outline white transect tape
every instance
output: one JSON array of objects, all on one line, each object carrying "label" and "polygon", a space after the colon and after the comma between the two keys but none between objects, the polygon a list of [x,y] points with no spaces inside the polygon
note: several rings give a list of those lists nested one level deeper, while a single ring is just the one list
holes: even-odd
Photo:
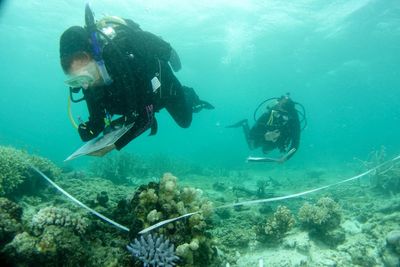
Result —
[{"label": "white transect tape", "polygon": [[160,227],[163,225],[179,220],[183,218],[191,216],[195,214],[200,213],[200,211],[198,211],[196,212],[188,213],[181,216],[170,219],[165,220],[155,224],[138,232],[140,234],[144,234]]},{"label": "white transect tape", "polygon": [[[231,204],[219,206],[214,209],[228,208],[237,206],[248,205],[252,205],[261,203],[272,202],[288,199],[294,198],[312,193],[331,187],[351,181],[362,177],[367,175],[381,167],[385,165],[396,161],[400,159],[400,155],[375,167],[365,172],[347,179],[331,184],[317,188],[285,196],[262,199],[257,200],[247,201]],[[201,211],[194,212],[182,215],[182,216],[160,222],[145,229],[139,232],[141,234],[146,233],[162,226],[173,221],[193,215],[202,212]]]},{"label": "white transect tape", "polygon": [[39,174],[53,186],[63,194],[66,196],[75,203],[80,206],[87,210],[91,213],[105,221],[115,226],[120,229],[125,231],[129,231],[129,228],[126,227],[108,218],[89,207],[84,204],[75,198],[59,186],[49,178],[43,173],[35,167],[31,165],[30,167],[34,170]]},{"label": "white transect tape", "polygon": [[[248,205],[252,205],[261,203],[272,202],[288,199],[294,198],[305,195],[315,192],[360,178],[367,175],[381,167],[389,163],[395,162],[400,159],[400,155],[375,167],[365,172],[347,179],[342,180],[338,182],[317,188],[285,196],[263,199],[248,201],[225,205],[219,206],[214,209],[228,208],[237,206]],[[130,229],[108,218],[87,206],[75,198],[59,186],[39,170],[35,167],[31,165],[31,168],[39,174],[53,186],[63,194],[75,203],[87,210],[94,215],[124,231],[128,231]],[[157,223],[151,226],[140,231],[139,234],[145,234],[166,224],[200,213],[202,211],[198,211],[194,212],[188,213],[181,216],[165,220]]]}]

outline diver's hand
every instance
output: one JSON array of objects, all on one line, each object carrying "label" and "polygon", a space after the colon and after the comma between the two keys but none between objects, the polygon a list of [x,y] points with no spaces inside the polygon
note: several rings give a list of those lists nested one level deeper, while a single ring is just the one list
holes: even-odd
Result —
[{"label": "diver's hand", "polygon": [[269,131],[264,134],[264,137],[265,141],[276,142],[280,135],[280,131],[279,130],[275,130],[273,131]]},{"label": "diver's hand", "polygon": [[91,128],[88,122],[87,123],[83,123],[79,124],[78,128],[78,132],[82,140],[82,141],[86,142],[96,137],[99,134],[97,134],[91,130]]}]

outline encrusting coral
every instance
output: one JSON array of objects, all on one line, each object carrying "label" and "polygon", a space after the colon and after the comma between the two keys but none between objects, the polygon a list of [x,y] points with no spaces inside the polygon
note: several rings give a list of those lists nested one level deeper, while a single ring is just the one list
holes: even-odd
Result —
[{"label": "encrusting coral", "polygon": [[50,206],[42,209],[35,215],[33,217],[32,221],[32,225],[34,229],[42,230],[50,225],[55,225],[65,227],[70,229],[74,231],[79,234],[84,234],[88,225],[88,219],[84,216],[75,213],[65,208],[61,208]]},{"label": "encrusting coral", "polygon": [[20,233],[9,243],[5,247],[3,251],[7,256],[7,266],[84,266],[89,256],[88,247],[83,245],[81,239],[70,230],[68,228],[51,225],[46,227],[42,234],[38,236],[32,235],[27,232]]},{"label": "encrusting coral", "polygon": [[208,220],[212,213],[212,203],[202,198],[202,191],[189,187],[179,188],[177,178],[170,173],[165,173],[159,183],[152,182],[147,185],[141,186],[135,193],[131,203],[131,207],[135,220],[131,229],[131,238],[135,238],[135,233],[160,221],[177,217],[191,212],[202,211],[193,215],[187,219],[168,224],[158,230],[158,232],[170,240],[176,247],[176,255],[181,258],[181,266],[205,266],[211,263],[214,252],[212,248],[211,239],[206,231],[210,228],[210,223]]}]

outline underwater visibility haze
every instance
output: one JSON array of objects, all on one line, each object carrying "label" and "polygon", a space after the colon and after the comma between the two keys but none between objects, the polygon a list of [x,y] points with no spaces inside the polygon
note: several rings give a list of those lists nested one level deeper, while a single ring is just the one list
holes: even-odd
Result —
[{"label": "underwater visibility haze", "polygon": [[[144,133],[118,152],[114,151],[102,158],[82,157],[67,163],[62,161],[84,143],[68,119],[68,88],[64,82],[67,78],[60,65],[59,44],[61,34],[72,25],[84,26],[85,1],[75,0],[68,1],[4,0],[0,2],[1,99],[0,106],[0,261],[11,266],[160,266],[162,260],[169,266],[400,266],[400,168],[396,158],[400,153],[400,2],[395,0],[343,0],[257,1],[253,0],[155,1],[102,0],[90,2],[96,20],[108,15],[132,19],[144,30],[156,34],[171,44],[181,57],[182,69],[175,74],[182,84],[192,87],[216,108],[195,114],[189,129],[181,129],[164,109],[157,113],[158,132],[154,137]],[[264,156],[261,150],[249,150],[241,129],[225,127],[246,118],[253,125],[253,112],[263,100],[288,94],[304,106],[308,125],[301,131],[300,146],[295,155],[283,164],[245,162],[248,156]],[[126,227],[129,232],[113,227],[72,203],[31,169],[32,164],[53,181],[90,208]],[[215,208],[223,205],[290,195],[335,183],[367,171],[362,177],[312,193],[288,199],[252,205],[237,205],[233,208]],[[146,235],[138,235],[139,231],[161,221],[178,217],[192,212],[192,216],[165,225]],[[73,118],[87,120],[88,112],[85,103],[72,104]],[[142,253],[158,247],[159,251],[150,258]]]}]

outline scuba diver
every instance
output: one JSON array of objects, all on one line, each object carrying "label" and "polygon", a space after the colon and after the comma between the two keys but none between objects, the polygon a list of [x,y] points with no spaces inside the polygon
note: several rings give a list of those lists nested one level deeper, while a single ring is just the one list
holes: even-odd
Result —
[{"label": "scuba diver", "polygon": [[[283,154],[281,158],[259,157],[249,157],[247,161],[254,162],[275,162],[282,163],[291,158],[298,149],[300,141],[301,124],[302,122],[306,123],[305,112],[304,107],[300,104],[292,100],[287,93],[287,95],[277,98],[270,98],[262,102],[255,110],[254,115],[255,124],[250,128],[247,118],[227,127],[228,128],[235,128],[242,127],[248,146],[252,150],[261,147],[264,154],[266,154],[275,149],[278,149]],[[257,113],[261,106],[272,101],[276,102],[271,106],[257,119]],[[301,107],[301,111],[297,110],[296,106]],[[299,113],[302,118],[299,118]]]},{"label": "scuba diver", "polygon": [[[119,150],[145,131],[151,129],[150,136],[157,133],[157,124],[155,113],[165,108],[180,127],[186,128],[190,126],[192,119],[192,114],[203,109],[215,109],[212,105],[200,99],[192,88],[183,86],[172,72],[171,67],[175,72],[180,70],[181,63],[178,55],[168,42],[153,34],[142,30],[139,25],[131,20],[112,16],[108,16],[95,22],[93,13],[87,3],[85,11],[85,27],[73,26],[67,29],[60,37],[60,60],[63,71],[69,77],[65,82],[70,88],[69,107],[71,102],[79,102],[85,100],[88,108],[89,118],[86,122],[80,121],[79,125],[74,121],[69,110],[70,119],[77,129],[82,140],[86,142],[98,136],[101,132],[105,134],[123,126],[129,126],[128,130],[121,135],[112,145],[104,149],[96,155],[101,156],[115,148]],[[80,99],[76,99],[77,94],[84,95]]]}]

